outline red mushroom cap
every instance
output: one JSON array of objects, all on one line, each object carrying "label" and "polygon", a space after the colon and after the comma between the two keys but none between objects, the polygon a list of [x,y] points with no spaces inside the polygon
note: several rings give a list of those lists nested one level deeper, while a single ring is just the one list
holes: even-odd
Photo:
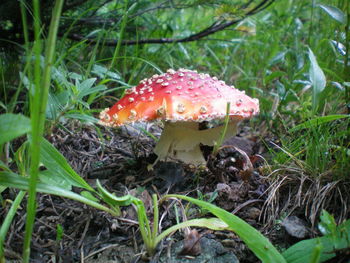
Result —
[{"label": "red mushroom cap", "polygon": [[215,119],[224,119],[226,115],[226,105],[230,101],[230,119],[247,119],[259,113],[259,101],[246,95],[244,91],[240,91],[232,86],[226,85],[224,81],[219,80],[215,77],[211,77],[207,74],[199,73],[195,71],[184,69],[175,70],[169,69],[166,73],[159,75],[154,75],[149,79],[144,79],[137,86],[127,90],[126,95],[115,104],[112,108],[108,108],[100,113],[100,120],[103,125],[112,126],[118,126],[137,121],[148,121],[158,119],[174,122],[179,121],[196,121],[194,122],[209,121]]}]

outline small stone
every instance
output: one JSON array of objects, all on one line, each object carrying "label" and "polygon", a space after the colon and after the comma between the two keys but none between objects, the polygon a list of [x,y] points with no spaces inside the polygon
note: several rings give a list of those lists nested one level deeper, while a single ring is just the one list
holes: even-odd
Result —
[{"label": "small stone", "polygon": [[253,219],[253,220],[257,219],[260,215],[261,213],[260,209],[259,209],[255,207],[251,207],[247,209],[246,214],[249,219]]},{"label": "small stone", "polygon": [[306,226],[306,224],[303,220],[296,216],[289,216],[284,219],[281,225],[282,225],[290,236],[302,239],[308,236],[309,232]]}]

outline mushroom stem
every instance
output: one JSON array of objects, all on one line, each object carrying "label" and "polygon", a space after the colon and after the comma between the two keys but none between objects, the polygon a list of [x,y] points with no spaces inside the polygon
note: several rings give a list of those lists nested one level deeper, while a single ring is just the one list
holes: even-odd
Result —
[{"label": "mushroom stem", "polygon": [[[167,158],[180,160],[185,163],[189,163],[197,165],[205,164],[205,160],[200,149],[200,144],[213,146],[215,142],[220,136],[223,126],[219,126],[214,128],[203,130],[198,130],[198,122],[176,122],[178,123],[165,122],[164,129],[162,134],[154,150],[154,151],[158,156],[157,162],[159,160],[166,160]],[[233,121],[228,124],[228,128],[226,133],[225,138],[235,135],[238,121]]]}]

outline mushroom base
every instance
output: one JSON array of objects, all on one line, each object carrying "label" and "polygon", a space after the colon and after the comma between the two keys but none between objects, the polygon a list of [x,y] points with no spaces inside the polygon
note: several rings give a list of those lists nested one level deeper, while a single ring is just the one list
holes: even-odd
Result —
[{"label": "mushroom base", "polygon": [[[158,157],[157,161],[161,160],[174,159],[179,160],[185,163],[197,165],[205,164],[206,162],[200,149],[200,144],[211,146],[219,139],[220,135],[223,130],[223,126],[213,128],[204,130],[198,130],[199,126],[199,122],[179,122],[173,123],[169,122],[165,122],[164,129],[160,138],[154,150]],[[225,139],[236,134],[237,126],[237,122],[229,122],[227,131],[225,135]]]}]

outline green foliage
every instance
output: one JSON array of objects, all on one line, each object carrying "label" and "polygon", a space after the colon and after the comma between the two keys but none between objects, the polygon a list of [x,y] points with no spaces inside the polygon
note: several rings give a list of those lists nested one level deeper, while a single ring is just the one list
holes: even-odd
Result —
[{"label": "green foliage", "polygon": [[61,224],[57,224],[56,231],[56,242],[58,242],[62,240],[63,234],[64,233],[63,228]]},{"label": "green foliage", "polygon": [[323,210],[320,219],[319,229],[324,236],[317,238],[301,241],[292,246],[282,253],[282,254],[286,259],[288,263],[320,262],[324,262],[330,259],[335,257],[337,252],[350,248],[350,219],[344,222],[337,226],[334,219],[332,215]]},{"label": "green foliage", "polygon": [[237,234],[253,252],[262,262],[277,262],[281,263],[286,261],[273,245],[261,234],[254,228],[236,216],[212,204],[196,199],[187,196],[177,195],[168,195],[168,197],[174,197],[185,200],[202,207],[209,211],[221,220],[228,225],[229,229]]},{"label": "green foliage", "polygon": [[343,11],[338,8],[337,7],[328,5],[321,4],[318,6],[332,18],[342,24],[345,24],[346,20],[346,16]]},{"label": "green foliage", "polygon": [[[208,211],[217,217],[211,218],[193,219],[174,225],[158,234],[159,215],[158,206],[158,201],[155,194],[152,196],[154,213],[153,218],[153,228],[151,228],[151,223],[147,216],[145,206],[141,200],[130,195],[118,197],[108,191],[97,181],[97,191],[83,191],[79,194],[73,192],[63,187],[61,183],[50,183],[41,182],[37,183],[37,191],[40,192],[59,196],[78,201],[116,216],[120,215],[120,206],[126,206],[134,204],[136,208],[140,230],[147,251],[150,256],[154,254],[158,243],[168,235],[179,229],[187,227],[203,227],[215,230],[230,230],[235,232],[246,244],[262,262],[322,262],[335,256],[336,251],[344,249],[349,247],[350,223],[350,219],[337,227],[334,218],[325,211],[322,213],[319,228],[324,235],[323,237],[299,242],[281,254],[277,250],[264,236],[251,226],[236,216],[208,202],[181,195],[167,195],[162,198],[162,202],[169,198],[179,198],[190,202],[201,207],[202,210]],[[28,178],[9,172],[0,172],[0,185],[3,186],[25,190],[29,190],[29,182]],[[24,196],[25,192],[20,192],[0,229],[1,236],[5,236],[16,210]],[[63,229],[57,226],[57,240],[59,241],[63,233]],[[2,256],[3,250],[1,245],[0,250],[0,256]],[[4,240],[0,239],[0,246]],[[100,203],[105,202],[108,206]],[[51,170],[51,175],[55,172]]]},{"label": "green foliage", "polygon": [[[306,173],[318,176],[323,173],[329,173],[336,179],[348,179],[350,167],[348,103],[350,99],[349,26],[350,6],[349,1],[324,0],[316,1],[277,1],[264,12],[247,18],[229,30],[221,31],[197,42],[160,45],[151,44],[123,46],[121,41],[130,39],[177,38],[188,36],[208,26],[235,20],[253,8],[258,1],[206,1],[200,0],[172,1],[172,5],[164,6],[158,1],[87,1],[73,9],[66,10],[64,20],[59,20],[61,0],[53,9],[52,22],[49,30],[41,30],[49,24],[50,13],[45,11],[45,17],[39,18],[40,8],[38,0],[28,3],[29,13],[22,1],[5,1],[1,4],[21,4],[20,8],[5,9],[8,13],[0,11],[0,16],[6,15],[6,19],[0,21],[0,25],[6,32],[23,23],[24,45],[8,42],[18,53],[0,51],[0,113],[0,133],[1,157],[6,149],[10,158],[0,158],[0,194],[7,187],[23,189],[30,192],[24,262],[29,260],[30,232],[35,213],[35,190],[74,199],[115,215],[119,214],[119,206],[133,203],[139,211],[142,234],[149,251],[153,251],[157,243],[170,229],[158,234],[156,223],[151,230],[142,202],[130,196],[120,197],[111,194],[98,183],[96,191],[83,180],[69,165],[67,161],[43,136],[66,124],[68,118],[96,125],[98,112],[113,103],[122,96],[125,89],[137,84],[140,80],[167,69],[183,67],[195,69],[215,75],[260,100],[261,112],[259,117],[252,121],[254,127],[268,132],[261,135],[270,139],[272,132],[281,142],[278,151],[273,152],[271,163],[287,165],[295,161]],[[343,230],[348,232],[348,223],[336,226],[329,216],[323,213],[320,229],[325,236],[305,243],[308,253],[307,258],[315,262],[333,254],[334,242],[341,244],[336,249],[345,248],[343,240],[338,234]],[[10,210],[1,226],[0,237],[4,237],[25,192],[20,192],[14,200]],[[96,42],[92,44],[85,40],[73,42],[68,38],[73,34],[94,38]],[[21,23],[13,23],[12,17],[16,10],[22,10]],[[246,240],[253,251],[263,257],[261,247]],[[217,219],[203,220],[192,224],[217,224]],[[27,135],[28,141],[19,146],[17,137]],[[104,45],[110,40],[118,39],[115,46]],[[304,247],[303,243],[297,246],[291,255],[299,255],[297,249]],[[60,38],[56,40],[57,29],[62,26]],[[79,187],[79,194],[72,191],[72,186]],[[226,220],[229,215],[215,212]],[[99,16],[99,21],[93,20],[94,16]],[[259,237],[262,245],[266,240]],[[205,205],[202,211],[209,211]],[[179,226],[172,226],[171,231]]]},{"label": "green foliage", "polygon": [[315,118],[300,124],[299,124],[288,131],[293,132],[299,131],[303,129],[309,129],[314,128],[322,124],[330,122],[336,120],[350,117],[350,115],[330,115],[326,116],[316,117]]},{"label": "green foliage", "polygon": [[[90,206],[101,210],[109,213],[113,215],[118,216],[119,214],[115,211],[108,208],[108,207],[101,204],[84,196],[71,191],[57,185],[49,184],[38,182],[36,190],[39,192],[59,196],[81,202]],[[0,185],[22,190],[29,191],[29,182],[28,178],[9,172],[4,172],[0,171]]]},{"label": "green foliage", "polygon": [[310,63],[311,63],[309,72],[310,78],[310,82],[312,86],[313,90],[312,95],[312,107],[315,112],[318,109],[322,109],[324,104],[324,100],[321,100],[321,95],[324,90],[326,86],[326,78],[322,70],[319,66],[315,57],[314,54],[310,48],[309,50],[309,55]]},{"label": "green foliage", "polygon": [[[5,219],[4,220],[1,225],[0,230],[0,262],[5,262],[4,249],[3,245],[4,245],[6,235],[18,208],[26,193],[25,191],[21,191],[16,197],[11,206],[11,207],[6,215]],[[0,192],[1,194],[1,190]]]},{"label": "green foliage", "polygon": [[16,138],[29,132],[30,132],[31,128],[30,123],[30,119],[22,115],[18,114],[9,114],[11,113],[7,114],[0,115],[0,145],[10,141]]},{"label": "green foliage", "polygon": [[42,147],[40,154],[41,161],[47,170],[43,172],[39,175],[41,180],[48,183],[52,182],[53,183],[58,184],[62,183],[62,186],[67,186],[65,187],[67,190],[71,190],[71,187],[74,186],[86,189],[87,190],[93,191],[93,188],[88,184],[75,172],[61,153],[46,140],[44,138],[41,145]]}]

